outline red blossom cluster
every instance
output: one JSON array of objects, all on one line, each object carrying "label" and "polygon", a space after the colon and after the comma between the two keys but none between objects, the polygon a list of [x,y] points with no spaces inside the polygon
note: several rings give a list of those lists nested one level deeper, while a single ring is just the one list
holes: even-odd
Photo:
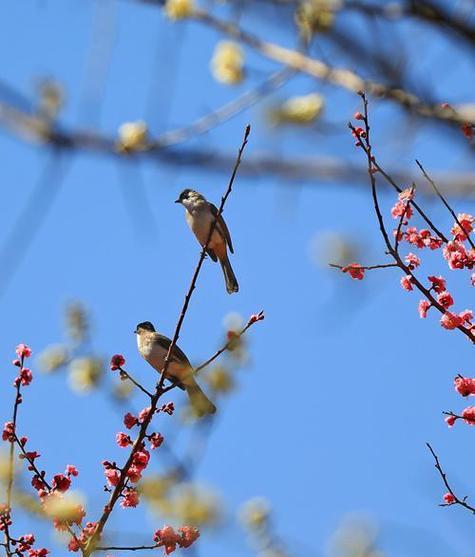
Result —
[{"label": "red blossom cluster", "polygon": [[[430,230],[426,229],[421,229],[419,230],[415,227],[407,227],[406,230],[397,232],[397,229],[394,233],[394,236],[397,237],[399,242],[405,241],[419,249],[429,248],[430,250],[434,250],[438,249],[442,246],[443,242],[441,239],[431,234]],[[406,215],[407,219],[411,217]]]},{"label": "red blossom cluster", "polygon": [[249,319],[248,322],[248,326],[249,326],[259,321],[264,320],[265,316],[264,312],[262,311],[261,311],[257,314],[252,314]]},{"label": "red blossom cluster", "polygon": [[175,551],[177,547],[186,548],[191,546],[199,537],[199,532],[196,528],[189,526],[184,526],[175,531],[171,526],[167,525],[161,529],[157,530],[154,535],[153,539],[157,543],[157,547],[163,547],[166,555],[167,555]]},{"label": "red blossom cluster", "polygon": [[[56,516],[55,508],[60,509],[65,494],[71,487],[73,478],[79,475],[75,465],[67,464],[64,473],[54,474],[50,482],[46,478],[46,472],[38,468],[36,462],[41,455],[36,451],[27,449],[28,438],[17,436],[15,420],[6,422],[2,432],[2,440],[19,447],[19,458],[28,462],[28,469],[32,474],[31,484],[36,491],[46,514],[51,517],[55,528],[60,531],[68,531],[71,535],[68,545],[69,551],[76,552],[85,548],[88,544],[97,542],[101,537],[97,522],[88,522],[82,526],[86,513],[82,505],[67,503],[67,518]],[[119,496],[122,508],[135,507],[139,504],[138,491],[134,485],[141,479],[143,472],[149,464],[150,454],[145,446],[145,442],[139,443],[133,440],[129,434],[119,431],[116,435],[116,441],[119,446],[125,448],[131,447],[131,456],[124,468],[118,467],[115,462],[103,461],[104,472],[109,486],[114,487],[122,481]],[[34,534],[27,534],[17,538],[13,537],[10,530],[12,523],[11,510],[8,505],[0,505],[0,531],[4,531],[12,551],[20,557],[46,557],[49,552],[46,548],[34,548],[35,538]],[[192,545],[199,536],[199,530],[190,526],[183,526],[176,531],[169,525],[155,532],[154,539],[158,547],[164,547],[166,555],[170,553],[178,547],[186,548]],[[30,369],[24,367],[24,362],[31,354],[31,349],[24,344],[19,344],[16,350],[17,358],[12,363],[19,368],[18,374],[13,384],[16,390],[14,417],[18,406],[22,402],[21,388],[30,385],[33,376]],[[153,408],[149,405],[135,416],[128,412],[124,417],[124,423],[128,429],[148,423]],[[145,433],[144,439],[150,443],[150,449],[158,449],[165,439],[159,432]],[[121,369],[126,359],[119,353],[111,358],[111,370]],[[174,402],[169,402],[154,410],[154,413],[174,414]],[[250,324],[263,319],[265,315],[261,312],[250,317]]]},{"label": "red blossom cluster", "polygon": [[125,359],[123,355],[119,354],[116,354],[111,357],[110,368],[113,371],[117,370],[121,368],[125,365]]},{"label": "red blossom cluster", "polygon": [[398,200],[391,210],[392,218],[398,218],[402,220],[403,224],[407,224],[407,220],[411,218],[413,214],[413,210],[410,204],[413,198],[414,192],[414,188],[408,188],[399,193]]},{"label": "red blossom cluster", "polygon": [[73,535],[68,545],[68,550],[72,552],[76,552],[86,545],[89,540],[95,533],[97,526],[97,522],[87,522],[84,528],[83,527],[79,536]]},{"label": "red blossom cluster", "polygon": [[[11,421],[4,424],[2,435],[2,440],[12,444],[16,443],[20,450],[19,459],[28,461],[28,469],[32,474],[31,484],[39,496],[42,507],[50,509],[49,503],[53,499],[61,499],[64,493],[70,489],[72,477],[78,476],[78,469],[72,464],[67,465],[65,471],[54,475],[50,484],[46,479],[46,472],[37,468],[36,461],[41,455],[35,450],[27,450],[28,437],[24,436],[17,437],[15,423]],[[13,384],[16,390],[15,407],[22,403],[21,387],[29,386],[32,379],[32,373],[30,369],[24,367],[24,360],[31,356],[31,350],[26,344],[19,344],[16,349],[17,359],[13,360],[13,365],[19,368],[18,374]],[[16,548],[18,554],[28,553],[28,557],[45,557],[49,552],[46,548],[36,549],[32,547],[35,541],[33,534],[29,534],[16,539],[9,535],[9,543]],[[68,522],[61,520],[56,516],[52,515],[53,524],[57,530],[67,530],[72,523],[80,525],[85,515],[85,511],[81,505],[77,505],[76,510],[70,509]],[[8,527],[12,524],[10,512],[1,514],[1,525]]]},{"label": "red blossom cluster", "polygon": [[[461,375],[457,375],[454,379],[454,387],[457,393],[461,395],[462,397],[475,396],[475,378],[465,377]],[[445,421],[449,427],[453,427],[456,421],[460,419],[464,420],[466,424],[473,426],[475,425],[475,407],[471,406],[464,409],[461,415],[457,415],[451,412],[446,416]]]},{"label": "red blossom cluster", "polygon": [[[392,216],[400,221],[399,225],[394,232],[398,242],[406,241],[420,249],[427,248],[435,250],[443,246],[442,254],[450,269],[472,269],[475,265],[475,249],[466,246],[464,242],[469,241],[469,234],[473,231],[474,217],[465,213],[459,213],[451,231],[453,238],[445,244],[441,238],[432,235],[429,229],[419,230],[415,227],[406,225],[413,214],[410,204],[414,196],[414,188],[407,188],[399,193],[398,200],[391,210]],[[439,310],[443,312],[440,323],[443,328],[450,330],[463,327],[469,330],[475,329],[472,310],[467,310],[457,313],[448,310],[454,305],[454,298],[446,288],[446,279],[441,276],[428,276],[429,284],[427,290],[435,295]],[[420,258],[410,251],[397,265],[407,273],[400,279],[401,287],[408,292],[413,291],[417,283],[414,272],[421,264]],[[363,280],[366,268],[356,262],[341,268],[341,272],[348,273],[353,279]],[[421,318],[426,318],[429,308],[436,303],[426,298],[419,302],[418,309]],[[471,277],[471,284],[475,286],[475,272]],[[426,294],[425,287],[417,287]]]},{"label": "red blossom cluster", "polygon": [[340,269],[343,273],[347,273],[354,279],[359,280],[363,280],[365,271],[364,267],[357,263],[352,263]]},{"label": "red blossom cluster", "polygon": [[447,492],[443,497],[445,504],[450,505],[456,502],[454,495],[449,492]]},{"label": "red blossom cluster", "polygon": [[[129,434],[119,431],[116,435],[116,442],[122,449],[133,445],[133,452],[131,464],[126,468],[122,489],[120,493],[122,508],[135,507],[139,504],[139,496],[136,488],[129,484],[136,484],[142,477],[142,472],[147,468],[150,458],[150,454],[143,442],[135,448],[134,442]],[[116,487],[120,482],[122,473],[124,469],[118,467],[116,463],[105,460],[102,463],[104,469],[104,473],[109,487]],[[129,412],[124,417],[124,424],[127,429],[131,429],[135,426],[142,425],[146,419],[148,419],[152,410],[150,406],[145,408],[136,417]],[[144,436],[149,441],[151,450],[158,448],[164,442],[164,437],[158,432],[149,433]],[[162,405],[160,408],[154,410],[156,414],[161,412],[172,415],[174,411],[174,404],[171,402]]]}]

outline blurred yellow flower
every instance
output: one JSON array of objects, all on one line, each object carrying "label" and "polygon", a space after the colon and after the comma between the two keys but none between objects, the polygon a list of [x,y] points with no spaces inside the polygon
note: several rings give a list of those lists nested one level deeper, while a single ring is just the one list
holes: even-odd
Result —
[{"label": "blurred yellow flower", "polygon": [[0,482],[6,482],[9,476],[10,465],[9,464],[9,457],[8,459],[7,453],[2,452],[1,454],[0,452]]},{"label": "blurred yellow flower", "polygon": [[229,85],[233,85],[241,82],[244,76],[243,68],[244,58],[242,50],[237,43],[229,41],[222,41],[217,44],[210,65],[212,74],[217,81]]},{"label": "blurred yellow flower", "polygon": [[350,261],[358,261],[360,253],[359,247],[355,242],[353,238],[332,230],[322,230],[315,233],[309,244],[309,256],[314,264],[329,270],[328,263],[330,261],[337,264],[345,265]]},{"label": "blurred yellow flower", "polygon": [[134,122],[126,122],[119,127],[119,134],[117,145],[117,149],[121,152],[128,152],[145,150],[149,146],[148,137],[148,128],[146,123],[142,121],[138,121]]},{"label": "blurred yellow flower", "polygon": [[51,345],[41,352],[39,356],[39,365],[40,369],[46,373],[50,373],[55,371],[59,368],[64,365],[68,362],[69,356],[68,351],[66,347],[62,345]]},{"label": "blurred yellow flower", "polygon": [[215,524],[219,518],[220,510],[220,505],[215,495],[206,489],[192,485],[181,486],[171,501],[173,516],[183,523],[195,526],[209,526]]},{"label": "blurred yellow flower", "polygon": [[50,79],[42,79],[38,85],[39,99],[39,113],[44,117],[50,119],[54,119],[64,104],[65,98],[64,88],[57,81]]},{"label": "blurred yellow flower", "polygon": [[272,111],[271,116],[272,120],[277,124],[287,123],[299,125],[309,124],[316,120],[322,113],[324,106],[324,101],[323,97],[315,93],[302,96],[296,96],[288,99],[278,107]]},{"label": "blurred yellow flower", "polygon": [[342,523],[331,538],[329,545],[329,554],[333,557],[384,557],[384,555],[376,546],[377,530],[374,524],[364,516],[358,515],[350,515],[344,519]]},{"label": "blurred yellow flower", "polygon": [[68,335],[74,340],[81,343],[84,339],[88,330],[88,321],[86,309],[84,307],[80,302],[75,302],[70,304],[66,308],[66,327]]},{"label": "blurred yellow flower", "polygon": [[84,502],[82,495],[77,492],[69,492],[65,494],[61,494],[57,492],[53,492],[45,498],[43,504],[43,508],[45,515],[49,518],[62,522],[73,522],[80,523],[84,514],[83,508]]},{"label": "blurred yellow flower", "polygon": [[189,17],[193,13],[194,9],[194,0],[166,0],[164,8],[164,12],[168,18],[175,21]]},{"label": "blurred yellow flower", "polygon": [[231,330],[234,331],[238,331],[242,329],[244,325],[244,319],[240,313],[234,312],[229,312],[224,316],[222,321],[224,327],[227,331]]},{"label": "blurred yellow flower", "polygon": [[103,363],[101,359],[94,357],[83,357],[72,360],[70,364],[70,376],[69,376],[71,388],[75,391],[81,393],[86,393],[96,387],[100,380],[103,370]]},{"label": "blurred yellow flower", "polygon": [[166,498],[171,488],[174,484],[174,479],[168,476],[153,475],[145,478],[139,483],[138,488],[140,495],[151,503],[156,504],[162,503]]},{"label": "blurred yellow flower", "polygon": [[295,20],[301,34],[304,38],[309,39],[317,32],[326,32],[331,28],[334,22],[335,16],[338,6],[335,0],[303,0],[297,9],[295,15]]},{"label": "blurred yellow flower", "polygon": [[217,366],[210,371],[205,377],[206,381],[210,387],[212,389],[216,392],[223,393],[227,393],[233,390],[234,386],[234,381],[231,375],[227,369],[221,366]]},{"label": "blurred yellow flower", "polygon": [[265,526],[268,522],[271,511],[271,507],[268,501],[263,498],[257,497],[249,500],[242,505],[239,511],[239,518],[244,526],[250,529],[259,529]]},{"label": "blurred yellow flower", "polygon": [[114,397],[120,400],[127,399],[133,392],[135,388],[134,384],[130,380],[126,379],[124,380],[120,380],[120,382],[114,384],[112,393]]}]

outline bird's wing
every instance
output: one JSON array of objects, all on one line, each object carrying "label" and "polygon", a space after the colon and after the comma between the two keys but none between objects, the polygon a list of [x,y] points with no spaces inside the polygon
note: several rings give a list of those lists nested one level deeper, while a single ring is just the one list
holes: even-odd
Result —
[{"label": "bird's wing", "polygon": [[[217,219],[217,226],[221,231],[225,238],[231,252],[234,253],[232,242],[228,228],[221,214]],[[212,215],[216,218],[218,214],[218,209],[214,204],[210,203],[209,204]]]},{"label": "bird's wing", "polygon": [[[181,349],[176,345],[175,345],[172,352],[172,358],[190,367],[192,367],[187,357]],[[161,347],[168,351],[169,348],[172,341],[167,337],[158,333],[154,333],[154,341],[158,343]]]}]

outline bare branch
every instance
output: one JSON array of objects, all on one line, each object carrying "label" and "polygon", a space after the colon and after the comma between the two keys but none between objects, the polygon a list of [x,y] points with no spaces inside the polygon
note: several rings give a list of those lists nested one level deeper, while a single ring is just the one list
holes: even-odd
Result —
[{"label": "bare branch", "polygon": [[469,505],[466,501],[467,497],[460,499],[455,493],[452,489],[448,482],[446,474],[441,467],[439,459],[437,455],[429,443],[426,444],[433,457],[435,461],[435,467],[439,473],[445,486],[447,490],[452,496],[454,499],[454,503],[446,504],[442,504],[439,506],[451,506],[457,504],[463,507],[468,510],[475,515],[475,507]]}]

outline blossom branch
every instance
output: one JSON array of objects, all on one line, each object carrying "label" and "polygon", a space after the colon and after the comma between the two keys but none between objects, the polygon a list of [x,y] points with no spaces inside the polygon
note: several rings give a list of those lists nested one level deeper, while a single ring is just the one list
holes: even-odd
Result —
[{"label": "blossom branch", "polygon": [[441,477],[444,484],[447,490],[451,497],[447,500],[451,501],[445,504],[441,504],[440,506],[449,506],[457,504],[463,507],[468,510],[475,515],[475,508],[467,503],[467,497],[459,498],[455,493],[448,482],[446,473],[443,470],[440,464],[439,458],[429,443],[426,444],[434,459],[435,463],[435,467]]},{"label": "blossom branch", "polygon": [[[391,244],[388,233],[385,226],[383,216],[380,208],[377,190],[374,168],[374,158],[372,154],[372,149],[370,135],[370,129],[368,113],[368,102],[365,93],[360,93],[363,102],[364,112],[360,119],[362,119],[365,127],[363,133],[357,129],[350,123],[349,126],[353,134],[357,139],[357,145],[362,147],[367,157],[367,167],[370,180],[373,203],[380,231],[387,249],[387,253],[392,257],[399,268],[410,278],[411,284],[415,285],[418,289],[441,314],[446,315],[447,311],[445,307],[433,296],[431,289],[426,288],[417,278],[413,272],[412,268],[404,263],[398,252]],[[469,328],[465,327],[461,321],[451,328],[457,328],[470,339],[472,343],[475,343],[475,335],[471,327]]]},{"label": "blossom branch", "polygon": [[[385,264],[381,264],[369,266],[366,266],[358,265],[358,268],[365,271],[368,270],[382,269],[385,268],[398,267],[398,263],[389,263]],[[330,267],[342,270],[342,271],[351,266],[349,265],[345,266],[337,264],[331,263],[329,265]]]},{"label": "blossom branch", "polygon": [[151,405],[140,426],[139,432],[133,444],[128,458],[119,475],[117,483],[114,488],[93,533],[82,550],[84,557],[88,557],[96,549],[97,543],[115,505],[122,494],[128,478],[127,474],[134,460],[134,456],[141,448],[147,435],[147,429],[157,409],[158,402],[164,391],[163,386],[172,351],[176,345],[181,329],[197,279],[205,258],[207,248],[218,219],[222,213],[225,203],[231,192],[232,188],[250,132],[250,126],[247,125],[244,136],[225,195],[223,196],[216,216],[210,227],[210,231],[206,242],[201,251],[198,263],[195,269],[175,330],[173,338],[164,361],[164,366],[161,372],[161,376],[151,400]]},{"label": "blossom branch", "polygon": [[[5,513],[1,515],[4,532],[5,547],[7,555],[13,555],[11,547],[12,539],[10,535],[9,528],[11,513],[12,492],[14,477],[14,441],[13,436],[10,436],[9,458],[8,461],[7,499]],[[21,382],[17,381],[15,385],[15,399],[14,401],[11,431],[15,434],[17,422],[18,408],[22,401],[21,394]],[[20,358],[21,359],[16,361],[21,369],[23,369],[25,355],[21,353]]]}]

